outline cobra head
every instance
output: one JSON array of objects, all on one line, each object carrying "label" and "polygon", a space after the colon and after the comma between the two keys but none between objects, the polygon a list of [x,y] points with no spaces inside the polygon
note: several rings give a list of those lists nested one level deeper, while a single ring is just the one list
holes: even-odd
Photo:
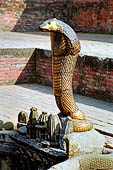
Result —
[{"label": "cobra head", "polygon": [[45,32],[51,32],[59,30],[58,29],[57,19],[55,18],[47,20],[44,22],[44,23],[39,26],[40,31]]}]

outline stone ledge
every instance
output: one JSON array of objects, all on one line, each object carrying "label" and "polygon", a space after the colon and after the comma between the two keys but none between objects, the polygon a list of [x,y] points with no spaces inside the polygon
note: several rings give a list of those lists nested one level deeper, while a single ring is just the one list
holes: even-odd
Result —
[{"label": "stone ledge", "polygon": [[94,56],[89,56],[85,55],[81,57],[80,55],[79,55],[77,63],[78,66],[85,66],[83,65],[89,66],[96,70],[98,69],[107,70],[113,70],[113,59],[111,58],[105,58],[105,59]]},{"label": "stone ledge", "polygon": [[19,49],[16,48],[14,49],[0,49],[0,58],[13,58],[17,57],[22,58],[22,57],[26,58],[32,56],[35,51],[35,49],[33,48],[22,48],[24,49],[18,48]]},{"label": "stone ledge", "polygon": [[54,162],[59,162],[63,161],[67,159],[67,153],[66,155],[65,151],[61,150],[58,148],[49,148],[44,146],[40,143],[35,140],[31,139],[28,138],[28,137],[20,135],[17,133],[15,134],[10,134],[11,139],[17,143],[27,148],[30,148],[35,151],[39,154],[44,155],[50,160],[54,160]]}]

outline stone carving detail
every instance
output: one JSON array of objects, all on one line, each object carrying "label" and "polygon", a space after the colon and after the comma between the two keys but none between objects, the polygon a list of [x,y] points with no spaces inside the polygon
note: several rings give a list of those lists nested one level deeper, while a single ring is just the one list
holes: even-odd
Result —
[{"label": "stone carving detail", "polygon": [[37,108],[33,107],[29,110],[31,111],[29,117],[30,120],[34,118],[36,118],[37,120],[38,116]]},{"label": "stone carving detail", "polygon": [[49,117],[48,122],[48,128],[49,140],[52,142],[59,142],[60,138],[61,123],[59,118],[58,115],[52,115],[52,113]]},{"label": "stone carving detail", "polygon": [[26,125],[28,121],[28,114],[26,112],[22,111],[18,114],[18,121],[17,128],[21,127]]},{"label": "stone carving detail", "polygon": [[39,140],[43,141],[44,140],[48,140],[48,133],[47,128],[48,114],[47,112],[42,112],[42,113],[39,117],[37,123],[35,127],[36,127],[36,138]]},{"label": "stone carving detail", "polygon": [[39,117],[38,122],[40,125],[44,125],[47,126],[48,117],[48,113],[46,112],[42,112],[42,113]]},{"label": "stone carving detail", "polygon": [[28,122],[26,128],[27,126],[27,136],[32,139],[35,139],[43,143],[43,144],[55,146],[60,146],[61,149],[64,149],[64,143],[63,139],[65,135],[70,133],[73,132],[73,126],[72,119],[69,117],[64,116],[62,113],[55,115],[50,114],[49,116],[47,112],[41,112],[43,113],[39,116],[37,116],[37,112],[35,116],[34,115],[32,112],[34,109],[35,111],[38,109],[34,108],[36,109],[31,108],[30,111],[31,111],[30,114]]}]

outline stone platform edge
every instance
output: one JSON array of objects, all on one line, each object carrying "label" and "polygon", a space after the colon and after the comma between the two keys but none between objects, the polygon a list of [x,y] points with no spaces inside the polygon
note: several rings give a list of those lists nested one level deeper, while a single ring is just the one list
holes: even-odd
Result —
[{"label": "stone platform edge", "polygon": [[[52,86],[52,59],[51,52],[50,50],[46,50],[33,48],[20,48],[18,49],[1,49],[0,52],[0,85],[8,84],[12,84],[33,83],[38,83],[44,85]],[[87,96],[88,96],[108,101],[113,101],[113,59],[109,58],[102,59],[94,56],[90,56],[84,55],[83,57],[79,56],[78,59],[77,64],[74,71],[73,78],[73,88],[74,92]]]}]

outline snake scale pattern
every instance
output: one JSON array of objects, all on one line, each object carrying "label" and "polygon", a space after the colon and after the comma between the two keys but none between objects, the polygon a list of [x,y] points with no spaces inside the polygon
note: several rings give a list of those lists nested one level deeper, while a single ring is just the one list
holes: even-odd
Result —
[{"label": "snake scale pattern", "polygon": [[[113,170],[113,150],[105,148],[104,147],[103,154],[89,154],[77,156],[67,160],[58,164],[53,166],[49,169],[47,170],[62,170],[60,169],[65,170],[111,170],[109,169]],[[105,149],[105,153],[104,151]]]},{"label": "snake scale pattern", "polygon": [[54,94],[56,101],[58,107],[62,114],[66,115],[67,116],[71,116],[72,119],[74,119],[74,127],[73,131],[76,132],[81,132],[91,130],[93,126],[91,121],[85,120],[85,116],[83,112],[79,110],[77,106],[74,101],[73,93],[72,88],[72,80],[74,69],[77,61],[79,50],[80,52],[80,44],[78,38],[76,34],[71,27],[66,24],[63,22],[54,18],[46,21],[41,25],[40,26],[40,30],[44,32],[44,31],[52,33],[51,34],[51,40],[52,56],[53,82]]},{"label": "snake scale pattern", "polygon": [[86,170],[92,169],[95,170],[108,170],[112,169],[113,170],[113,151],[108,151],[107,153],[101,154],[91,154],[79,156],[78,158],[81,168],[81,169]]}]

